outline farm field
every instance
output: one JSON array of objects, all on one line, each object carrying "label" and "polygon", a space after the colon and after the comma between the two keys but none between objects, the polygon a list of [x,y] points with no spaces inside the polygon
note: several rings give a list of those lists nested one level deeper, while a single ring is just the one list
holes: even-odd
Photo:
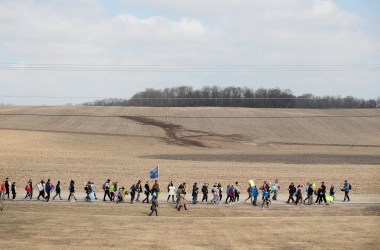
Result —
[{"label": "farm field", "polygon": [[[183,213],[175,211],[171,204],[166,204],[163,196],[158,218],[146,217],[150,207],[139,204],[114,204],[99,202],[95,204],[56,202],[49,203],[16,201],[5,203],[5,209],[0,216],[0,238],[5,248],[71,248],[141,248],[194,249],[209,248],[213,249],[286,248],[355,248],[376,249],[379,243],[380,216],[380,110],[314,110],[280,109],[208,108],[149,108],[127,107],[18,107],[0,106],[0,178],[9,176],[12,181],[16,181],[21,195],[28,179],[32,178],[36,184],[41,178],[61,181],[65,190],[71,178],[76,181],[79,193],[83,182],[93,178],[98,187],[108,178],[128,187],[140,179],[144,182],[148,180],[150,170],[159,164],[161,189],[171,180],[177,187],[180,182],[187,182],[190,189],[194,182],[222,183],[223,187],[238,180],[245,194],[248,179],[254,179],[257,184],[278,178],[282,187],[280,202],[272,204],[270,209],[253,208],[247,204],[213,206],[209,205],[189,206],[189,210]],[[297,207],[284,204],[289,182],[300,183],[325,181],[328,187],[333,183],[338,189],[347,178],[352,185],[353,203],[337,203],[330,206]],[[342,194],[337,190],[340,201]],[[11,226],[15,230],[5,230]]]}]

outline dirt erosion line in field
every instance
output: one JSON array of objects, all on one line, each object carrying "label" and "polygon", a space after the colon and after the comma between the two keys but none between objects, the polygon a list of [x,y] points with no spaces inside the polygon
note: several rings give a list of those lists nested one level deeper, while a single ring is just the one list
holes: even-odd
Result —
[{"label": "dirt erosion line in field", "polygon": [[[184,137],[180,137],[177,135],[179,131],[192,132],[196,132],[192,130],[191,131],[186,129],[182,126],[169,123],[167,123],[144,117],[138,116],[120,116],[121,118],[134,121],[139,123],[143,125],[148,125],[158,127],[164,130],[168,138],[165,141],[170,144],[173,144],[181,146],[187,146],[206,147],[206,145],[198,141],[192,140],[189,139]],[[203,133],[200,131],[196,131],[201,133]]]}]

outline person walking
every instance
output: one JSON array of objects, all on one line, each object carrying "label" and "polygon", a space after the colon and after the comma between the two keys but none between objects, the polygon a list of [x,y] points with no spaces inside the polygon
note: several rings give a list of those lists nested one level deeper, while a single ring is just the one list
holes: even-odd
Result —
[{"label": "person walking", "polygon": [[61,184],[59,180],[56,185],[56,186],[55,190],[56,194],[53,198],[53,200],[58,196],[60,200],[62,200],[61,195]]},{"label": "person walking", "polygon": [[250,183],[248,189],[247,187],[248,198],[245,199],[245,202],[250,199],[252,204],[252,187]]},{"label": "person walking", "polygon": [[203,195],[202,202],[203,204],[204,200],[207,204],[208,198],[208,184],[206,183],[204,183],[203,187],[202,185],[202,190],[201,190]]},{"label": "person walking", "polygon": [[219,195],[219,202],[222,202],[223,193],[223,189],[221,183],[218,183]]},{"label": "person walking", "polygon": [[87,202],[91,202],[91,198],[90,195],[93,191],[92,192],[91,181],[88,181],[85,186],[85,191],[86,195],[85,200]]},{"label": "person walking", "polygon": [[323,181],[321,187],[319,191],[320,193],[320,197],[318,205],[319,204],[322,202],[322,199],[327,206],[326,193],[326,187]]},{"label": "person walking", "polygon": [[[229,197],[230,198],[229,194],[230,190],[230,185],[228,184],[226,188],[226,197],[225,204],[229,203],[228,202]],[[231,203],[231,200],[230,201]]]},{"label": "person walking", "polygon": [[3,200],[5,200],[6,189],[5,186],[5,182],[4,180],[1,184],[1,189],[0,187],[1,191],[0,190],[1,197],[0,198]]},{"label": "person walking", "polygon": [[349,193],[351,189],[351,185],[346,179],[344,182],[342,191],[344,191],[345,195],[344,193],[344,198],[343,202],[345,202],[347,199],[349,203],[350,200]]},{"label": "person walking", "polygon": [[33,195],[33,188],[34,190],[33,185],[32,179],[29,179],[29,183],[28,181],[30,188],[30,199],[32,199]]},{"label": "person walking", "polygon": [[156,216],[158,216],[158,210],[157,212],[158,206],[158,201],[157,199],[153,199],[152,202],[151,209],[151,213],[148,215],[151,216],[155,211]]},{"label": "person walking", "polygon": [[309,198],[308,191],[310,184],[308,181],[305,188],[306,197],[303,201],[303,204],[305,204],[306,200],[310,199]]},{"label": "person walking", "polygon": [[296,191],[296,187],[295,187],[293,182],[292,182],[289,187],[288,189],[289,193],[289,197],[286,203],[289,203],[290,201],[291,199],[293,203],[295,202],[293,197]]},{"label": "person walking", "polygon": [[192,193],[193,200],[193,204],[197,204],[198,193],[199,189],[197,185],[197,182],[195,182],[193,186]]},{"label": "person walking", "polygon": [[92,179],[90,185],[91,183],[91,189],[95,200],[97,200],[98,199],[96,195],[96,188],[94,182],[94,178]]},{"label": "person walking", "polygon": [[262,205],[262,209],[266,203],[267,208],[269,208],[270,198],[270,188],[267,187],[263,189],[263,194]]},{"label": "person walking", "polygon": [[144,192],[146,196],[146,197],[143,201],[144,204],[146,200],[147,203],[149,203],[149,195],[151,191],[150,189],[149,182],[147,181],[144,187]]},{"label": "person walking", "polygon": [[136,191],[136,186],[137,185],[133,184],[130,189],[131,200],[130,202],[132,205],[135,197],[135,194],[137,190]]},{"label": "person walking", "polygon": [[234,190],[235,188],[234,192],[235,190],[235,194],[234,198],[235,202],[240,203],[239,199],[240,193],[238,182],[236,182],[235,185]]},{"label": "person walking", "polygon": [[136,202],[140,202],[139,197],[140,199],[140,193],[142,193],[142,188],[141,181],[140,179],[136,185],[136,189],[137,195]]},{"label": "person walking", "polygon": [[307,189],[307,193],[308,199],[307,197],[308,203],[308,205],[312,205],[313,201],[313,194],[314,192],[312,183],[311,185],[310,183]]},{"label": "person walking", "polygon": [[32,199],[31,196],[31,189],[29,184],[29,180],[25,187],[26,195],[24,199],[25,200],[27,198]]},{"label": "person walking", "polygon": [[296,200],[295,205],[297,205],[298,204],[303,206],[303,203],[302,190],[303,185],[299,184],[297,187],[296,196]]},{"label": "person walking", "polygon": [[46,202],[49,202],[50,198],[51,187],[50,180],[50,179],[48,179],[45,185],[45,187],[46,197],[44,198]]},{"label": "person walking", "polygon": [[183,184],[180,184],[177,190],[176,195],[176,208],[178,208],[180,201],[180,195],[182,194],[183,190]]},{"label": "person walking", "polygon": [[257,206],[257,197],[259,196],[259,192],[256,185],[255,184],[253,188],[250,189],[252,190],[251,195],[253,198],[253,206]]},{"label": "person walking", "polygon": [[68,199],[69,203],[72,200],[74,202],[77,200],[75,196],[75,184],[74,180],[71,180],[70,182],[69,191],[70,193]]},{"label": "person walking", "polygon": [[275,179],[275,180],[272,186],[273,195],[272,200],[277,200],[277,195],[280,189],[280,185],[278,179]]},{"label": "person walking", "polygon": [[13,201],[16,197],[16,182],[13,182],[11,186],[12,198]]},{"label": "person walking", "polygon": [[110,193],[110,179],[109,179],[103,184],[104,196],[103,201],[106,201],[106,197],[108,197],[111,202],[112,200]]},{"label": "person walking", "polygon": [[9,179],[7,176],[5,183],[5,194],[7,197],[9,201],[10,197],[9,199],[10,192],[10,186]]},{"label": "person walking", "polygon": [[235,204],[235,189],[233,185],[231,183],[229,190],[229,196],[230,200],[229,204]]},{"label": "person walking", "polygon": [[332,202],[330,199],[330,202],[332,205],[335,199],[335,188],[334,184],[331,184],[329,192],[329,196],[333,197],[332,198]]},{"label": "person walking", "polygon": [[168,193],[167,203],[169,200],[171,196],[173,203],[175,202],[174,200],[175,192],[175,188],[172,182],[172,180],[168,185],[167,189]]},{"label": "person walking", "polygon": [[37,184],[37,188],[39,192],[39,194],[37,198],[37,200],[40,200],[41,195],[44,200],[45,196],[45,185],[44,180],[41,180],[41,182]]},{"label": "person walking", "polygon": [[178,209],[179,212],[181,208],[184,207],[185,211],[186,209],[187,211],[186,202],[185,194],[182,193],[180,196],[180,201]]}]

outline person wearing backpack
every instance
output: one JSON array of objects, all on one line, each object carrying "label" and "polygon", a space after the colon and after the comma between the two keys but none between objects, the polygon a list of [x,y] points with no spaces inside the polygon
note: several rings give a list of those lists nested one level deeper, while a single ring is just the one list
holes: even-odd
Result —
[{"label": "person wearing backpack", "polygon": [[58,195],[61,201],[62,200],[61,195],[61,184],[59,180],[56,185],[55,192],[56,190],[56,194],[53,198],[53,201]]},{"label": "person wearing backpack", "polygon": [[346,192],[345,193],[343,202],[347,201],[346,200],[350,201],[349,194],[348,196],[350,189],[351,191],[351,184],[346,180],[345,179],[342,191]]},{"label": "person wearing backpack", "polygon": [[108,179],[102,186],[102,187],[104,191],[104,196],[103,201],[106,201],[106,196],[108,197],[111,202],[112,200],[110,193],[110,179]]},{"label": "person wearing backpack", "polygon": [[158,201],[157,199],[153,199],[152,202],[151,209],[151,213],[148,215],[151,216],[155,211],[156,216],[158,216],[157,207],[158,209]]},{"label": "person wearing backpack", "polygon": [[249,198],[251,201],[252,204],[252,188],[250,184],[249,185],[248,189],[247,187],[248,198],[245,199],[245,203]]}]

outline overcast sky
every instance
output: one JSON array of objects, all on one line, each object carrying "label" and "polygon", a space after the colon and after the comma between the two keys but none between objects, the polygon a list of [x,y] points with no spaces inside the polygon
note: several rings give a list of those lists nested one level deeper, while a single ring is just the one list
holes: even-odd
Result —
[{"label": "overcast sky", "polygon": [[[62,98],[53,99],[31,98],[12,98],[3,96],[100,97],[129,98],[135,93],[146,88],[161,88],[188,85],[198,88],[206,85],[237,86],[291,89],[295,94],[312,93],[319,95],[352,95],[357,97],[370,98],[380,97],[380,0],[346,0],[333,1],[329,0],[179,0],[155,0],[151,1],[107,0],[39,0],[34,1],[0,0],[0,103],[27,105],[78,103],[93,100]],[[102,71],[106,67],[114,69],[123,65],[159,65],[150,67],[170,67],[165,73],[153,70],[141,71]],[[97,64],[98,71],[58,71],[49,69],[39,70],[18,70],[22,68],[35,67],[42,63],[44,67],[71,67],[77,69]],[[200,65],[201,70],[191,68],[191,72],[173,72],[172,68],[183,65]],[[226,65],[227,72],[201,72],[212,65]],[[236,65],[255,65],[252,71],[244,72]],[[256,70],[264,65],[273,65],[270,71],[263,72]],[[323,70],[315,71],[319,66],[308,66],[310,70],[303,70],[305,65],[321,65]],[[291,70],[282,70],[281,65],[289,65]],[[351,69],[345,65],[356,65]],[[368,70],[368,65],[375,68]]]}]

